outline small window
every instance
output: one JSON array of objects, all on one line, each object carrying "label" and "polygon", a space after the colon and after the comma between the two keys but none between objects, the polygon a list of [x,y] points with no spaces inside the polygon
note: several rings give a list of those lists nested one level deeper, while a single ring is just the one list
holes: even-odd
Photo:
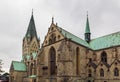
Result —
[{"label": "small window", "polygon": [[49,67],[45,66],[41,69],[43,69],[43,73],[41,74],[46,75],[48,74],[47,70],[48,72],[48,68]]},{"label": "small window", "polygon": [[58,35],[58,39],[60,39],[60,35]]},{"label": "small window", "polygon": [[52,32],[54,29],[54,27],[52,27],[51,30]]},{"label": "small window", "polygon": [[114,76],[119,76],[119,72],[118,68],[115,68],[114,71]]},{"label": "small window", "polygon": [[117,65],[117,62],[115,62],[115,65]]},{"label": "small window", "polygon": [[36,80],[35,78],[33,82],[36,82]]},{"label": "small window", "polygon": [[103,63],[107,63],[107,56],[106,52],[102,52],[101,56],[101,60]]},{"label": "small window", "polygon": [[91,82],[89,79],[88,82]]},{"label": "small window", "polygon": [[88,71],[88,77],[92,77],[92,70],[90,68]]},{"label": "small window", "polygon": [[100,76],[103,77],[104,77],[104,71],[101,67],[100,72]]},{"label": "small window", "polygon": [[89,62],[92,62],[92,58],[89,58]]},{"label": "small window", "polygon": [[88,77],[92,77],[92,75],[90,74],[88,74]]}]

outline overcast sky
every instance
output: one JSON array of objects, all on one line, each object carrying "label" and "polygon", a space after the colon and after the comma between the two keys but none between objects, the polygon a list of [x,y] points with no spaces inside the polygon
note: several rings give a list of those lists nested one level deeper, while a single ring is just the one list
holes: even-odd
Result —
[{"label": "overcast sky", "polygon": [[5,71],[9,71],[9,68],[12,60],[16,60],[19,61],[21,60],[22,52],[22,41],[25,34],[30,20],[32,9],[33,7],[34,11],[34,16],[37,32],[37,33],[41,40],[41,44],[43,41],[44,37],[46,34],[51,23],[51,19],[53,15],[56,23],[57,22],[59,26],[80,37],[83,38],[85,28],[86,20],[86,14],[87,10],[89,14],[89,19],[91,32],[92,34],[92,38],[95,38],[112,33],[120,31],[120,0],[0,0],[0,39],[0,59],[2,59],[4,64],[3,67],[3,68]]}]

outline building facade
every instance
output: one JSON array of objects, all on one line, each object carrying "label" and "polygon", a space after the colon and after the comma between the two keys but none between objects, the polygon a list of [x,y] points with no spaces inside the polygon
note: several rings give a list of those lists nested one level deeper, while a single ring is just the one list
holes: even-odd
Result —
[{"label": "building facade", "polygon": [[22,56],[22,60],[18,62],[17,61],[13,61],[10,68],[10,82],[119,82],[120,80],[120,32],[118,32],[104,36],[98,38],[92,39],[91,40],[91,35],[89,23],[88,16],[87,17],[85,32],[84,37],[85,35],[85,40],[82,39],[76,36],[60,27],[56,24],[54,24],[54,20],[52,17],[52,22],[50,26],[42,44],[40,48],[40,41],[37,35],[33,14],[32,14],[28,28],[28,29],[24,38],[23,39],[23,43],[22,48],[23,52]]}]

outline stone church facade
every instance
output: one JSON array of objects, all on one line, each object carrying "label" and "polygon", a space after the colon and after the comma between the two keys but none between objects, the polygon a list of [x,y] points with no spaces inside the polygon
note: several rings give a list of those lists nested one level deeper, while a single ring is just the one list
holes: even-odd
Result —
[{"label": "stone church facade", "polygon": [[40,48],[40,39],[38,38],[34,20],[33,14],[32,14],[28,28],[28,29],[23,39],[22,50],[23,50],[22,55],[22,60],[20,61],[12,61],[10,69],[10,82],[119,82],[120,80],[120,32],[118,32],[104,36],[98,38],[92,39],[91,40],[91,35],[89,23],[88,16],[87,17],[85,32],[84,37],[85,35],[85,40],[82,39],[76,36],[60,27],[56,24],[54,24],[54,20],[52,17],[52,22],[50,26],[42,44]]}]

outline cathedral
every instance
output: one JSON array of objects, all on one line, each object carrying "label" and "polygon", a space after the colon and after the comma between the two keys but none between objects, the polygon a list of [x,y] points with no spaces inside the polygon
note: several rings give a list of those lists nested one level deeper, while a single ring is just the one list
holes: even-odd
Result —
[{"label": "cathedral", "polygon": [[36,28],[33,14],[32,13],[30,20],[27,31],[24,37],[23,36],[22,51],[22,57],[21,61],[13,61],[11,62],[10,71],[10,82],[120,82],[120,32],[118,32],[100,37],[93,39],[91,39],[91,35],[89,22],[88,15],[87,17],[85,31],[84,36],[84,40],[65,30],[61,27],[54,23],[54,18],[52,18],[52,21],[50,27],[49,27],[43,42],[42,41],[42,45],[40,45],[40,40],[38,37]]}]

